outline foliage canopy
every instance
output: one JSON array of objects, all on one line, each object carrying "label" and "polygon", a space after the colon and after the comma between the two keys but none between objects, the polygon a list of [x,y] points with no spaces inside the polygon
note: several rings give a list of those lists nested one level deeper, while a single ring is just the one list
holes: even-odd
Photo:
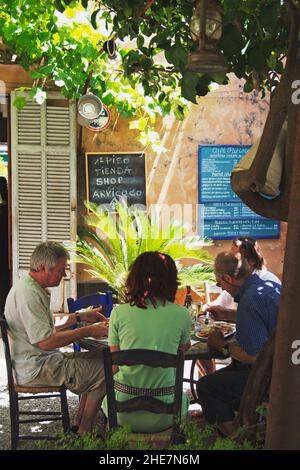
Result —
[{"label": "foliage canopy", "polygon": [[[197,47],[191,36],[190,25],[194,0],[170,0],[166,1],[150,0],[50,0],[44,3],[37,0],[12,0],[8,2],[0,0],[0,35],[8,50],[17,55],[17,59],[26,70],[30,70],[35,83],[31,93],[37,100],[44,100],[44,88],[55,83],[66,97],[79,98],[87,89],[99,96],[106,105],[115,107],[124,116],[134,118],[130,126],[140,131],[140,139],[143,145],[152,144],[155,150],[159,150],[158,136],[151,127],[159,116],[163,116],[173,112],[177,119],[183,119],[187,111],[187,101],[197,102],[197,97],[208,93],[211,83],[225,84],[229,81],[225,73],[201,74],[188,71],[186,67],[189,53]],[[299,3],[291,0],[220,0],[223,10],[223,32],[218,46],[228,60],[228,72],[234,72],[237,77],[246,79],[244,89],[247,93],[255,89],[263,91],[272,87],[274,80],[283,70],[283,59],[287,51],[290,18],[288,14],[288,5]],[[105,49],[106,40],[114,38],[117,42],[117,59],[110,60]]]}]

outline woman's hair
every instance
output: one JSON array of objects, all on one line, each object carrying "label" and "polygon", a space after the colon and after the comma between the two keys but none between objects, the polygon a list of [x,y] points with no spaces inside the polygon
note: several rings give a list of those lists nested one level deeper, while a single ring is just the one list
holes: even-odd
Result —
[{"label": "woman's hair", "polygon": [[235,279],[243,279],[251,274],[251,270],[249,265],[247,261],[240,253],[234,254],[230,252],[222,252],[217,255],[214,265],[214,270],[217,277],[222,277],[226,274],[230,276]]},{"label": "woman's hair", "polygon": [[65,257],[68,259],[70,257],[68,252],[61,244],[54,242],[50,241],[48,242],[44,242],[38,245],[35,249],[31,256],[30,261],[30,271],[35,272],[40,271],[44,266],[48,269],[52,269],[58,262],[60,258]]},{"label": "woman's hair", "polygon": [[127,291],[126,296],[127,302],[131,305],[135,305],[141,308],[147,308],[146,303],[147,299],[151,302],[155,308],[157,305],[157,300],[161,300],[164,305],[166,301],[174,302],[175,296],[177,290],[178,284],[177,276],[178,272],[174,261],[171,257],[163,253],[157,252],[145,252],[138,256],[132,265],[125,285]]},{"label": "woman's hair", "polygon": [[262,269],[263,265],[265,264],[264,259],[260,251],[260,247],[255,239],[251,237],[237,237],[233,242],[239,249],[242,256],[250,263],[253,268],[258,270]]}]

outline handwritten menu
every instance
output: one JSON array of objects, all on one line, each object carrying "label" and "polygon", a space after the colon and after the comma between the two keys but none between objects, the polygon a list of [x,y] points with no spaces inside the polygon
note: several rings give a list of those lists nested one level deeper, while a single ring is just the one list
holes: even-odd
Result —
[{"label": "handwritten menu", "polygon": [[234,145],[199,145],[199,231],[201,235],[213,239],[230,239],[240,236],[251,236],[257,238],[280,238],[280,225],[278,221],[271,219],[265,218],[257,214],[245,205],[237,195],[232,191],[230,180],[232,170],[250,148],[250,146]]}]

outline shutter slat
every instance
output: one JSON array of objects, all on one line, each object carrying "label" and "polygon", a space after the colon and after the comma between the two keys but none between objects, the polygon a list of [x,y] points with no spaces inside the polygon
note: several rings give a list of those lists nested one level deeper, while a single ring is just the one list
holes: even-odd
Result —
[{"label": "shutter slat", "polygon": [[42,213],[41,194],[42,168],[41,153],[28,155],[18,154],[18,198],[19,220],[18,226],[19,238],[19,269],[28,269],[31,254],[36,245],[41,242],[42,234]]},{"label": "shutter slat", "polygon": [[64,145],[68,146],[70,143],[70,117],[68,108],[60,107],[48,107],[46,115],[47,125],[47,145],[52,146],[60,145]]},{"label": "shutter slat", "polygon": [[[12,148],[12,194],[13,206],[12,210],[13,228],[13,267],[14,281],[23,270],[28,270],[30,257],[34,248],[41,242],[46,240],[65,241],[75,238],[74,222],[76,221],[75,212],[70,210],[71,198],[75,201],[76,163],[76,128],[75,103],[63,99],[59,94],[48,92],[46,101],[41,105],[31,100],[27,100],[25,107],[19,111],[12,104],[11,108]],[[54,103],[62,103],[62,99],[67,106],[50,106]],[[74,272],[72,280],[73,289],[75,280]],[[16,93],[12,92],[12,102]]]},{"label": "shutter slat", "polygon": [[41,143],[41,106],[32,100],[28,100],[24,108],[17,113],[17,140],[19,145],[25,144],[40,145]]},{"label": "shutter slat", "polygon": [[[70,197],[71,197],[70,178],[70,155],[49,154],[47,156],[47,206],[48,228],[48,237],[55,237],[55,233],[59,234],[60,238],[66,240],[69,235],[71,224]],[[60,208],[59,212],[57,209],[58,205]]]}]

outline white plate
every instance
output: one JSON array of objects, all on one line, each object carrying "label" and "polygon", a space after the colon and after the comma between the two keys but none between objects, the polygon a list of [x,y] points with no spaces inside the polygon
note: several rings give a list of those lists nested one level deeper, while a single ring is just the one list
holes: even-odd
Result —
[{"label": "white plate", "polygon": [[236,330],[235,324],[225,322],[221,321],[215,321],[212,327],[207,328],[207,336],[202,336],[200,335],[201,331],[206,330],[206,328],[201,328],[203,329],[198,332],[196,332],[195,336],[196,336],[200,339],[206,341],[209,333],[214,327],[223,329],[223,332],[224,338],[227,338],[234,334]]}]

